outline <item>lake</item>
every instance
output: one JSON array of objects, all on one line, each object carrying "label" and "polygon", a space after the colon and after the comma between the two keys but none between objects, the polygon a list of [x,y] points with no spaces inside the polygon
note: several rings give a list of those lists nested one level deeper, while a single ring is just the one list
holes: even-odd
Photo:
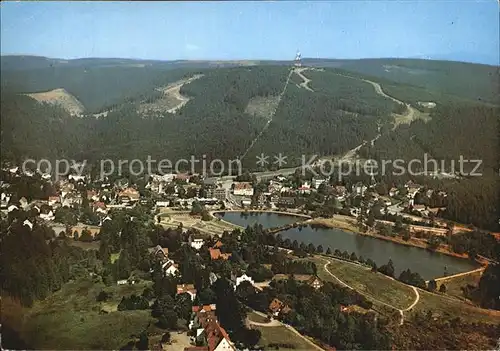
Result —
[{"label": "lake", "polygon": [[[413,272],[417,272],[426,280],[443,276],[445,272],[450,275],[476,269],[479,265],[474,262],[415,247],[407,246],[376,238],[353,233],[333,228],[314,228],[307,226],[302,228],[293,228],[280,232],[283,239],[297,240],[306,244],[311,243],[316,246],[322,245],[325,251],[329,246],[332,252],[336,249],[342,251],[355,252],[358,257],[362,255],[365,260],[370,258],[379,266],[387,263],[390,258],[393,262],[397,277],[401,271],[410,268]],[[219,217],[231,223],[244,227],[248,225],[261,224],[265,228],[277,227],[296,222],[303,218],[272,213],[251,212],[247,213],[239,212],[218,213]]]}]

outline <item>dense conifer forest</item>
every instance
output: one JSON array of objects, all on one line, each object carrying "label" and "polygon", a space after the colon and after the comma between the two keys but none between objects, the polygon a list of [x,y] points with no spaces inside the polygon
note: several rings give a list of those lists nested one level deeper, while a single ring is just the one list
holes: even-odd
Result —
[{"label": "dense conifer forest", "polygon": [[[307,84],[313,91],[300,87],[303,78],[294,73],[280,99],[291,66],[263,64],[259,66],[220,68],[194,67],[172,68],[179,66],[146,62],[142,68],[131,67],[131,62],[92,64],[93,60],[65,65],[51,62],[54,68],[32,63],[29,69],[22,69],[11,62],[2,71],[1,119],[2,131],[1,149],[3,160],[21,160],[27,157],[55,159],[65,157],[95,161],[105,158],[120,159],[146,159],[148,154],[154,159],[168,158],[172,160],[194,156],[199,158],[228,160],[240,157],[255,142],[242,164],[249,169],[255,169],[255,157],[261,153],[272,155],[282,152],[287,155],[287,166],[298,164],[300,155],[339,155],[377,136],[379,126],[381,135],[373,145],[367,144],[358,151],[361,157],[379,159],[422,159],[425,152],[432,158],[445,161],[445,170],[449,171],[453,160],[457,161],[461,155],[466,159],[481,159],[482,177],[464,177],[452,180],[423,179],[438,184],[450,194],[444,217],[490,229],[498,228],[498,130],[499,109],[491,98],[476,98],[465,85],[455,86],[466,78],[473,79],[471,84],[482,97],[495,86],[489,78],[497,73],[491,66],[440,62],[380,61],[378,71],[371,60],[364,69],[361,61],[354,65],[351,61],[339,64],[340,69],[308,70],[303,72],[311,81]],[[58,88],[62,86],[83,102],[89,112],[113,107],[106,117],[96,118],[91,115],[75,118],[56,106],[39,103],[19,92]],[[138,112],[138,103],[158,99],[157,87],[195,74],[202,73],[203,77],[181,87],[179,93],[191,99],[177,113],[155,112],[146,114]],[[426,112],[429,118],[399,125],[394,129],[393,113],[403,114],[404,106],[377,94],[368,82],[344,77],[339,74],[377,81],[385,92],[419,109],[418,101],[433,101],[437,106]],[[247,113],[248,104],[256,97],[279,99],[276,110],[260,116]],[[387,177],[386,183],[400,183],[409,177]],[[382,65],[389,65],[389,72],[380,73]],[[432,80],[432,87],[423,81],[421,75]],[[469,163],[463,169],[470,172],[475,164]],[[424,70],[417,75],[412,70]],[[401,79],[393,78],[396,71]]]}]

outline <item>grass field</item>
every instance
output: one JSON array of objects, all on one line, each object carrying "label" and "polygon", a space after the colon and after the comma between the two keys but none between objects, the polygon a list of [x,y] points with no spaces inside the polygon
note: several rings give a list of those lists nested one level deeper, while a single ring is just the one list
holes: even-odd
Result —
[{"label": "grass field", "polygon": [[[475,286],[477,286],[479,282],[481,276],[481,272],[477,272],[470,274],[461,276],[447,280],[443,281],[443,282],[446,287],[446,294],[448,295],[457,297],[462,299],[465,298],[461,289],[463,287],[469,284]],[[438,288],[440,287],[441,283],[438,281]]]},{"label": "grass field", "polygon": [[[415,294],[412,288],[384,276],[382,274],[374,273],[364,267],[336,260],[331,260],[331,262],[327,267],[329,271],[341,280],[361,293],[370,295],[383,302],[391,305],[400,309],[404,309],[411,305],[415,299]],[[320,278],[329,281],[337,282],[324,268],[325,260],[314,258],[318,268],[318,274]]]},{"label": "grass field", "polygon": [[453,298],[432,293],[421,290],[419,290],[420,296],[420,302],[414,307],[413,311],[418,311],[427,313],[429,311],[441,317],[450,318],[460,317],[463,320],[470,322],[500,323],[500,312],[498,311],[489,310],[478,308]]},{"label": "grass field", "polygon": [[258,329],[261,333],[261,337],[259,345],[263,347],[267,350],[272,350],[277,348],[268,345],[272,344],[286,344],[292,347],[288,348],[279,346],[279,350],[310,350],[312,346],[293,332],[289,330],[284,326],[270,327],[265,327],[253,326],[253,328]]},{"label": "grass field", "polygon": [[[402,309],[406,308],[414,301],[415,296],[411,288],[395,280],[390,279],[380,274],[375,274],[363,267],[339,261],[335,261],[327,266],[329,271],[346,283],[362,293],[368,294],[381,301]],[[440,317],[449,319],[459,317],[463,320],[469,322],[477,322],[500,323],[500,312],[482,309],[471,305],[450,296],[435,294],[419,289],[420,298],[419,301],[413,309],[405,314],[410,314],[417,311],[427,313],[429,310]],[[337,281],[324,270],[324,261],[317,258],[314,258],[318,268],[318,276],[322,279],[335,282]]]},{"label": "grass field", "polygon": [[259,323],[269,323],[269,320],[265,317],[262,316],[252,311],[247,314],[247,318],[251,321]]},{"label": "grass field", "polygon": [[129,340],[154,323],[150,310],[113,312],[105,314],[99,314],[105,303],[96,302],[96,295],[102,290],[114,293],[112,297],[105,305],[112,304],[116,306],[124,295],[128,295],[132,293],[140,294],[148,282],[132,285],[114,286],[106,287],[101,283],[95,283],[89,280],[66,283],[61,290],[53,294],[43,301],[36,302],[32,309],[26,309],[20,334],[28,343],[37,349],[118,349],[126,344]]}]

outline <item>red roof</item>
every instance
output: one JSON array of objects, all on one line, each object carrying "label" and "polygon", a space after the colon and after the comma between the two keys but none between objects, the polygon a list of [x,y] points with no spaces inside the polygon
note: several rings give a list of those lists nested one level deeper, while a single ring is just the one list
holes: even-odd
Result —
[{"label": "red roof", "polygon": [[220,249],[216,248],[209,248],[209,252],[212,260],[216,260],[220,259],[227,260],[231,257],[231,253],[221,253]]},{"label": "red roof", "polygon": [[176,174],[175,177],[176,179],[185,180],[189,179],[190,178],[189,174],[185,173],[179,173],[181,174]]},{"label": "red roof", "polygon": [[106,205],[102,202],[95,202],[94,205],[95,209],[96,208],[106,209]]},{"label": "red roof", "polygon": [[235,183],[234,189],[237,190],[248,189],[252,189],[252,184],[249,182],[238,182],[240,183]]},{"label": "red roof", "polygon": [[200,311],[208,312],[216,310],[216,305],[214,304],[210,304],[212,305],[194,306],[192,308],[192,312],[202,312]]},{"label": "red roof", "polygon": [[193,284],[180,284],[182,285],[177,285],[177,294],[180,294],[188,292],[193,293],[195,294],[197,290],[195,288]]}]

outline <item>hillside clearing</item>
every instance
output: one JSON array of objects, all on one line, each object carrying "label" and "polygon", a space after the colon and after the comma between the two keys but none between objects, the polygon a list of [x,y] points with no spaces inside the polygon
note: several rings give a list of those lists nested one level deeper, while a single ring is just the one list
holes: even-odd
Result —
[{"label": "hillside clearing", "polygon": [[500,323],[500,311],[489,310],[476,307],[449,296],[432,293],[420,289],[420,301],[410,313],[413,311],[417,311],[426,313],[430,311],[436,317],[449,319],[459,317],[463,320],[472,323],[482,322],[485,323],[492,323],[496,324]]},{"label": "hillside clearing", "polygon": [[[113,286],[106,287],[101,283],[95,283],[90,280],[83,279],[65,284],[62,289],[42,301],[36,302],[31,310],[27,310],[24,316],[22,329],[19,334],[31,345],[35,345],[37,349],[118,349],[123,346],[131,339],[132,335],[136,335],[154,322],[150,310],[124,311],[119,311],[101,314],[100,309],[115,310],[122,297],[133,293],[140,294],[148,282],[132,285]],[[104,303],[96,302],[96,296],[102,289],[113,294],[110,300]]]},{"label": "hillside clearing", "polygon": [[25,94],[36,100],[43,103],[47,103],[57,105],[69,112],[72,115],[81,115],[85,110],[83,104],[75,97],[62,88],[58,88],[60,89],[56,89],[44,92]]},{"label": "hillside clearing", "polygon": [[257,96],[250,99],[244,113],[254,116],[270,119],[272,118],[272,115],[277,108],[279,104],[280,100],[280,96],[269,96],[267,97]]},{"label": "hillside clearing", "polygon": [[443,283],[446,288],[446,294],[452,296],[463,299],[465,298],[463,293],[462,288],[470,285],[477,286],[481,277],[482,272],[477,272],[465,275],[454,278],[447,280],[437,282],[438,289]]},{"label": "hillside clearing", "polygon": [[314,259],[318,268],[318,274],[321,279],[337,282],[328,272],[333,274],[345,283],[349,285],[360,293],[372,296],[378,300],[399,309],[405,309],[413,303],[415,299],[415,294],[411,288],[394,280],[392,280],[378,273],[374,273],[369,269],[364,267],[339,260],[327,259],[331,262],[327,266],[328,271],[324,268],[325,260]]},{"label": "hillside clearing", "polygon": [[189,78],[180,80],[166,86],[155,88],[162,93],[162,97],[154,102],[140,104],[142,105],[138,108],[140,113],[155,112],[160,112],[175,113],[191,99],[180,94],[180,89],[186,84],[190,83],[195,80],[204,76],[202,74],[198,74]]}]

